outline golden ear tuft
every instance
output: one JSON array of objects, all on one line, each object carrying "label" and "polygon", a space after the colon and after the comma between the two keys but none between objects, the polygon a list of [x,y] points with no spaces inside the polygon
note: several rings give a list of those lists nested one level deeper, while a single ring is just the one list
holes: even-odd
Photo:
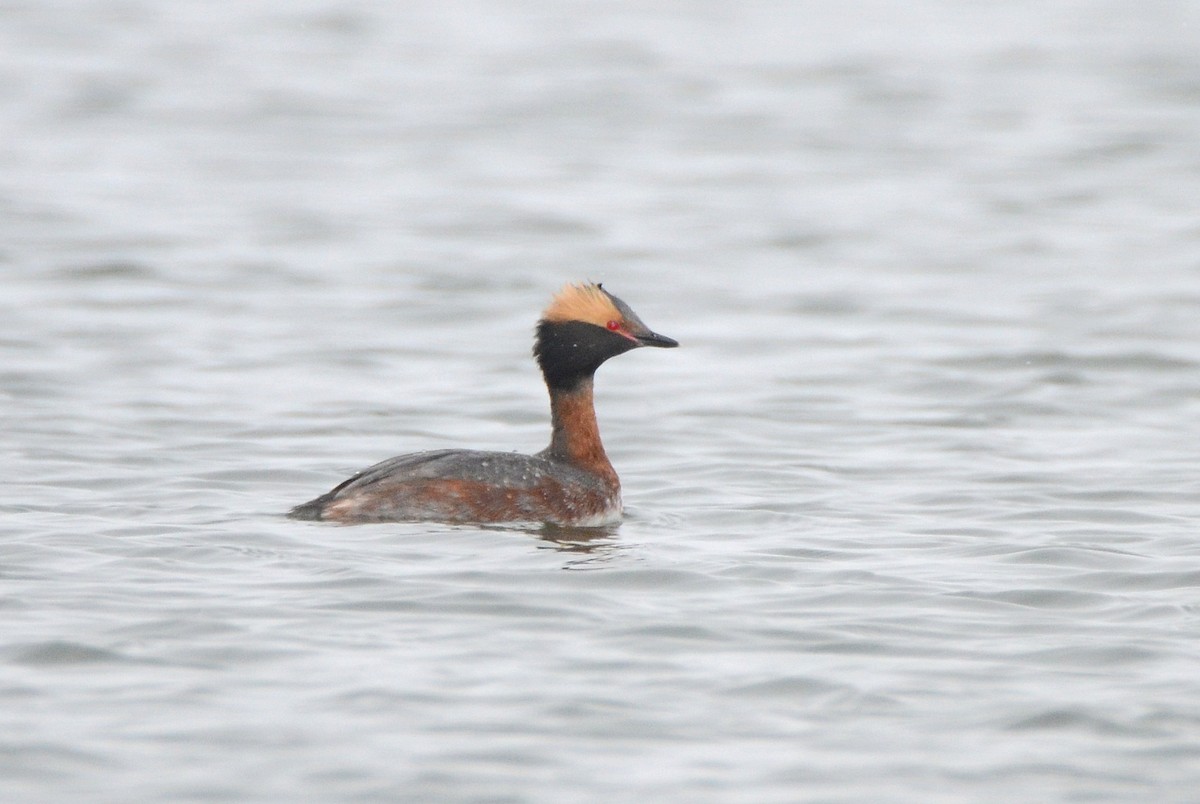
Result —
[{"label": "golden ear tuft", "polygon": [[591,283],[567,284],[555,295],[543,314],[543,320],[551,322],[580,321],[604,327],[608,321],[621,320],[621,315],[606,292],[602,290],[599,284]]}]

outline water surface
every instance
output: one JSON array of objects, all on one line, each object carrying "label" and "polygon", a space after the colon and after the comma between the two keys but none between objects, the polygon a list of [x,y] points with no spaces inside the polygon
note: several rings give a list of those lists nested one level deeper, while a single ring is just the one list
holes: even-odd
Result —
[{"label": "water surface", "polygon": [[[0,4],[0,397],[4,491],[0,498],[0,773],[7,798],[24,801],[455,800],[568,801],[1189,801],[1200,786],[1200,482],[1200,240],[1196,188],[1200,179],[1200,17],[1191,3],[910,4],[458,3],[171,3]],[[630,353],[600,370],[596,395],[607,448],[624,481],[628,518],[611,530],[487,529],[421,524],[339,527],[290,521],[280,514],[368,464],[401,452],[450,446],[535,451],[548,439],[546,399],[528,350],[538,310],[565,280],[600,279],[682,349]]]}]

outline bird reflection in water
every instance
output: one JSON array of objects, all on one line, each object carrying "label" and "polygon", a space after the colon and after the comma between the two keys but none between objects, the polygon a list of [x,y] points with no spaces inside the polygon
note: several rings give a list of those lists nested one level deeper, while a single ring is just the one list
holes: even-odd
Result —
[{"label": "bird reflection in water", "polygon": [[618,523],[597,527],[575,527],[548,523],[533,532],[543,543],[540,547],[578,556],[564,563],[563,569],[572,570],[598,569],[606,565],[629,547],[617,541]]}]

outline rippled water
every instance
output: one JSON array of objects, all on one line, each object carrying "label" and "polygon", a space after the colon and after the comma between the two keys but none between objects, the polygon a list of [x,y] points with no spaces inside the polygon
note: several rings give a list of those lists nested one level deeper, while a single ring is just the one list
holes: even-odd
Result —
[{"label": "rippled water", "polygon": [[[0,497],[0,780],[9,801],[166,800],[1190,801],[1200,787],[1200,193],[1200,16],[1194,3],[738,3],[237,3],[0,3],[0,397],[4,490]],[[419,524],[343,527],[289,521],[280,514],[368,464],[401,452],[449,446],[536,451],[548,438],[545,394],[528,353],[535,315],[562,282],[601,279],[682,349],[635,352],[603,367],[596,392],[607,447],[624,481],[628,519],[609,531],[486,529]]]}]

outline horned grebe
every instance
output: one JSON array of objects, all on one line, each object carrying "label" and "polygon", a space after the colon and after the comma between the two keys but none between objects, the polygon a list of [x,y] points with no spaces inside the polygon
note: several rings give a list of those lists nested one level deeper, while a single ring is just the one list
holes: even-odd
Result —
[{"label": "horned grebe", "polygon": [[593,403],[593,375],[604,360],[641,346],[676,347],[678,341],[652,332],[626,304],[596,284],[565,285],[545,310],[537,326],[533,353],[543,374],[551,398],[552,432],[550,446],[534,455],[468,450],[437,450],[394,457],[358,473],[325,494],[290,510],[291,518],[352,523],[418,520],[485,523],[510,522],[542,522],[574,526],[598,526],[620,520],[622,509],[619,480],[601,444]]}]

